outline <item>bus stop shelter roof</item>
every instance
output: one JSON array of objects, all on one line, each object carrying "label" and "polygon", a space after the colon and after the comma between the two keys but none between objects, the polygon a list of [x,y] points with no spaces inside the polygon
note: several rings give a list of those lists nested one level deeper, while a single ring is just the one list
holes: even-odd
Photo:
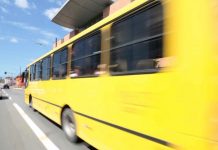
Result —
[{"label": "bus stop shelter roof", "polygon": [[55,23],[65,27],[73,29],[74,28],[79,28],[86,24],[97,16],[101,14],[106,7],[112,3],[113,3],[114,0],[67,0],[66,2],[52,20]]}]

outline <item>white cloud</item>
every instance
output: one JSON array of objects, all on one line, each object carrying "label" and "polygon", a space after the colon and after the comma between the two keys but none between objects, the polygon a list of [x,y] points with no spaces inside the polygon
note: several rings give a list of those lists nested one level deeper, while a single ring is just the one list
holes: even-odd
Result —
[{"label": "white cloud", "polygon": [[28,9],[29,8],[33,9],[37,9],[37,7],[35,3],[33,2],[29,3],[28,0],[0,0],[0,4],[9,5],[13,4],[18,7],[24,9]]},{"label": "white cloud", "polygon": [[63,30],[69,32],[70,32],[74,29],[65,28],[67,27],[62,27]]},{"label": "white cloud", "polygon": [[58,35],[52,32],[49,32],[47,31],[34,26],[32,26],[22,22],[8,21],[4,21],[4,20],[1,22],[6,23],[10,25],[12,25],[21,29],[22,29],[30,31],[41,34],[42,35],[46,37],[44,38],[50,39],[54,39],[59,37]]},{"label": "white cloud", "polygon": [[50,39],[54,39],[58,37],[58,35],[51,32],[45,31],[46,30],[41,30],[40,33]]},{"label": "white cloud", "polygon": [[18,43],[18,39],[14,37],[13,36],[10,40],[11,43]]},{"label": "white cloud", "polygon": [[49,0],[49,2],[54,3],[55,3],[59,6],[62,6],[66,0]]},{"label": "white cloud", "polygon": [[61,1],[57,1],[57,5],[62,6],[63,2]]},{"label": "white cloud", "polygon": [[27,0],[15,0],[15,5],[20,8],[24,9],[29,8],[29,4]]},{"label": "white cloud", "polygon": [[0,10],[4,13],[8,13],[8,10],[6,8],[2,7],[0,7]]},{"label": "white cloud", "polygon": [[29,25],[21,22],[9,21],[5,21],[5,23],[18,27],[26,30],[34,31],[38,31],[39,29],[39,28],[32,26]]},{"label": "white cloud", "polygon": [[44,15],[48,17],[50,19],[51,19],[56,15],[59,10],[59,8],[50,8],[52,9],[47,9],[44,13]]}]

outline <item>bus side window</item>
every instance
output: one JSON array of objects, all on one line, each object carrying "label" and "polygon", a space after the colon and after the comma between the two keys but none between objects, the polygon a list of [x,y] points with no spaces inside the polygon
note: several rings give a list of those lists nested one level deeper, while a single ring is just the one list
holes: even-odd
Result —
[{"label": "bus side window", "polygon": [[24,81],[25,88],[27,88],[29,83],[29,69],[26,69],[24,73],[22,74],[23,78],[23,83]]},{"label": "bus side window", "polygon": [[35,79],[35,64],[34,64],[30,66],[30,81],[34,81]]},{"label": "bus side window", "polygon": [[157,62],[158,59],[163,57],[163,37],[162,39],[163,33],[163,12],[161,3],[146,9],[141,10],[132,15],[125,18],[114,23],[111,28],[111,33],[112,39],[111,37],[110,66],[110,73],[125,73],[150,72],[154,72],[158,71],[158,67]]},{"label": "bus side window", "polygon": [[52,72],[52,78],[55,79],[62,79],[66,78],[67,74],[67,69],[68,59],[68,55],[67,48],[64,48],[64,49],[54,53],[53,57]]},{"label": "bus side window", "polygon": [[96,73],[99,69],[98,67],[100,64],[100,59],[101,41],[100,32],[97,32],[97,33],[89,37],[80,40],[74,44],[72,53],[71,58],[72,56],[71,70],[70,77],[91,76],[99,75]]},{"label": "bus side window", "polygon": [[49,80],[50,78],[50,72],[51,58],[50,56],[47,57],[42,60],[42,80]]},{"label": "bus side window", "polygon": [[41,60],[37,62],[35,66],[36,66],[35,69],[36,67],[35,72],[35,80],[41,80],[42,74],[42,64]]}]

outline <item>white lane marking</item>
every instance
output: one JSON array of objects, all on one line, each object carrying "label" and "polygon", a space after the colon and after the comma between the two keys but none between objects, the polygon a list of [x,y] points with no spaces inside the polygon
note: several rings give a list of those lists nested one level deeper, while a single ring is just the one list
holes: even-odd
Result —
[{"label": "white lane marking", "polygon": [[5,95],[10,97],[8,97],[10,101],[11,100],[13,99],[8,95],[9,94],[4,91],[6,90],[2,90]]},{"label": "white lane marking", "polygon": [[7,94],[5,90],[2,90],[5,95],[8,96],[9,96],[8,93]]},{"label": "white lane marking", "polygon": [[47,150],[59,150],[59,148],[46,136],[43,132],[29,117],[22,109],[20,106],[15,103],[13,103],[14,106],[26,122],[36,135],[38,138],[42,143]]},{"label": "white lane marking", "polygon": [[4,94],[6,93],[5,90],[2,90]]}]

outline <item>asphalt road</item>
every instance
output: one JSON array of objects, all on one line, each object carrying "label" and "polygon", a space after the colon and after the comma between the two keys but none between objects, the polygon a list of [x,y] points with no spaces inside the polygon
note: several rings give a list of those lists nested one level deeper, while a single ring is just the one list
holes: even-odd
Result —
[{"label": "asphalt road", "polygon": [[45,147],[46,143],[43,144],[42,140],[40,139],[31,127],[25,120],[23,116],[20,114],[15,106],[17,104],[25,113],[30,120],[45,134],[47,138],[46,142],[50,141],[57,149],[62,150],[88,150],[88,149],[85,143],[73,144],[68,141],[60,127],[54,123],[38,112],[31,109],[24,103],[24,90],[20,89],[12,89],[14,88],[8,90],[4,89],[4,96],[2,100],[0,100],[0,150],[38,150],[55,149],[50,147]]}]

